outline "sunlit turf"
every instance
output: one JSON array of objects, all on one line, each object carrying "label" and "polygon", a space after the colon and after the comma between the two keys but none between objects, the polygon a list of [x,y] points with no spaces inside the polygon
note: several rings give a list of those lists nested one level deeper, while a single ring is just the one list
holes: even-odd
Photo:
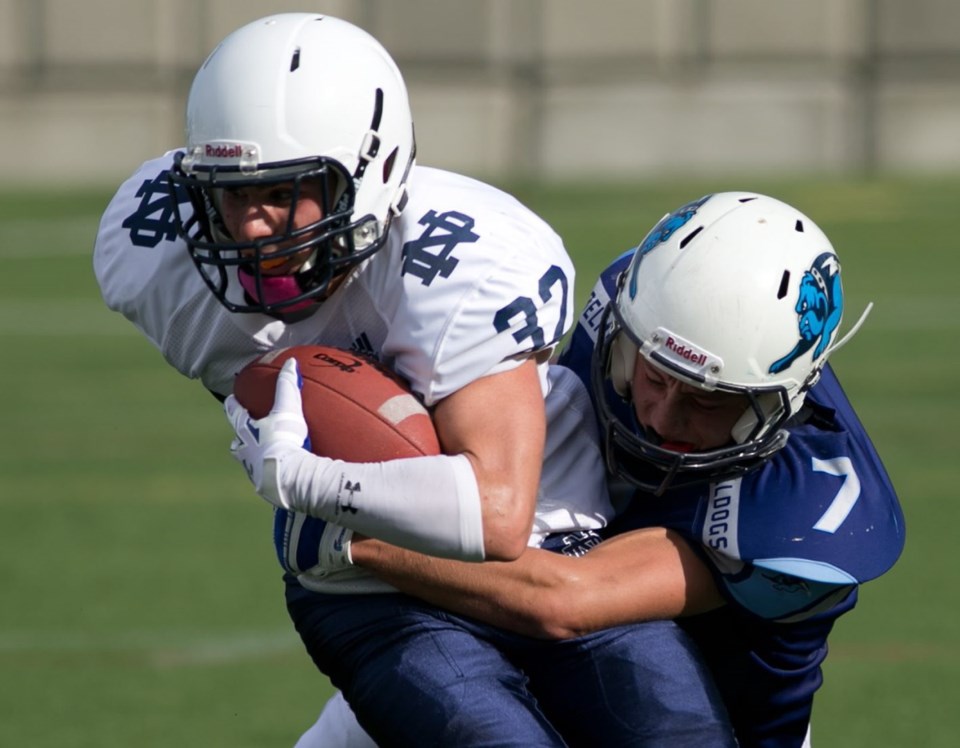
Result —
[{"label": "sunlit turf", "polygon": [[[4,401],[0,454],[0,746],[50,746],[290,745],[317,715],[331,688],[309,663],[285,615],[279,574],[270,543],[270,514],[228,456],[229,431],[218,404],[199,385],[179,377],[127,323],[104,308],[92,275],[90,252],[99,217],[109,193],[0,195],[0,346],[0,390]],[[882,453],[903,500],[909,530],[906,552],[891,574],[866,586],[857,609],[837,624],[813,721],[816,746],[953,746],[960,726],[960,594],[952,578],[960,510],[955,434],[960,412],[956,381],[960,320],[958,212],[960,181],[777,181],[705,180],[635,185],[506,185],[551,222],[565,239],[578,267],[577,298],[582,302],[598,271],[615,255],[638,242],[662,214],[708,191],[750,187],[784,198],[807,212],[829,233],[844,263],[849,325],[869,300],[877,306],[859,336],[834,358],[834,364]]]}]

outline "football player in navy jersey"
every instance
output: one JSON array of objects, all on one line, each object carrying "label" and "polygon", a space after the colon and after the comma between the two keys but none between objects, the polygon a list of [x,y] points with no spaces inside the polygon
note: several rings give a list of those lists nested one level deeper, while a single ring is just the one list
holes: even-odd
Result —
[{"label": "football player in navy jersey", "polygon": [[[829,240],[809,217],[780,201],[754,193],[719,193],[693,201],[662,219],[639,246],[615,260],[601,275],[561,361],[589,383],[600,423],[610,484],[625,506],[601,543],[580,558],[530,549],[516,562],[469,566],[422,557],[365,539],[354,544],[354,560],[399,587],[443,607],[536,637],[561,639],[630,622],[676,617],[702,649],[730,714],[741,747],[792,748],[810,744],[811,709],[835,619],[855,606],[860,585],[890,570],[903,549],[905,528],[897,496],[877,453],[826,359],[851,337],[867,314],[841,339],[838,334],[843,307],[840,262]],[[349,715],[336,697],[313,730],[350,737]],[[363,744],[354,732],[347,744]]]},{"label": "football player in navy jersey", "polygon": [[[468,177],[416,164],[412,115],[402,75],[387,51],[368,33],[344,21],[317,13],[284,13],[253,21],[225,37],[197,72],[187,102],[186,145],[144,163],[118,190],[101,219],[93,263],[105,302],[132,322],[180,373],[195,378],[223,402],[236,435],[231,450],[273,511],[274,542],[284,578],[288,611],[314,663],[344,692],[366,728],[384,745],[543,746],[598,743],[678,745],[675,729],[683,730],[683,745],[730,745],[730,722],[689,636],[673,624],[621,627],[552,645],[550,658],[534,655],[526,638],[467,620],[406,595],[349,562],[352,530],[431,554],[472,561],[515,558],[526,548],[601,529],[612,515],[588,392],[571,370],[549,367],[552,352],[572,324],[574,266],[555,231],[512,196]],[[327,344],[374,356],[401,375],[432,413],[444,454],[378,463],[336,461],[307,451],[294,364],[279,373],[275,413],[254,422],[231,394],[235,373],[263,353],[302,344]],[[210,573],[234,574],[228,563]],[[576,719],[579,710],[598,722]]]}]

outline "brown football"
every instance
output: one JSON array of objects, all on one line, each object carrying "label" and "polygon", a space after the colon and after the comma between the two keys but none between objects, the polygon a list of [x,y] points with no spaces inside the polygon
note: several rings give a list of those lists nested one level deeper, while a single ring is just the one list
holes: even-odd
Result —
[{"label": "brown football", "polygon": [[281,366],[290,357],[297,358],[302,381],[303,412],[308,426],[311,451],[319,455],[352,462],[373,462],[441,453],[438,439],[429,413],[400,377],[371,359],[352,352],[329,346],[305,345],[280,349],[264,355],[247,365],[235,378],[234,393],[240,403],[257,419],[266,416],[273,404],[276,381]]}]

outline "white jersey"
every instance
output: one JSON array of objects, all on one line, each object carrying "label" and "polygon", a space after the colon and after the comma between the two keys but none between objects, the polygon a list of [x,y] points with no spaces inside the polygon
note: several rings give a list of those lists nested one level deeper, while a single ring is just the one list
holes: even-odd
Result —
[{"label": "white jersey", "polygon": [[[393,222],[385,247],[353,270],[337,290],[309,318],[290,324],[265,315],[229,313],[209,291],[176,231],[166,177],[174,152],[146,163],[121,186],[102,218],[94,252],[94,268],[106,305],[128,318],[160,351],[171,366],[223,397],[231,392],[235,374],[257,356],[280,347],[307,344],[333,345],[372,355],[404,376],[428,407],[482,376],[510,370],[535,354],[547,407],[548,434],[533,544],[549,533],[601,528],[612,513],[586,390],[561,370],[548,377],[550,352],[573,322],[573,265],[559,238],[548,225],[511,196],[478,181],[435,169],[415,166],[409,181],[409,200],[402,215]],[[232,293],[243,294],[239,284],[234,282]]]}]

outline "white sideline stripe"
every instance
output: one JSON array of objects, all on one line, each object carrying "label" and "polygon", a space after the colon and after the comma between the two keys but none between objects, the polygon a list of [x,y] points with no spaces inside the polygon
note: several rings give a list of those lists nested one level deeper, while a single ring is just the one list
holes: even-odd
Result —
[{"label": "white sideline stripe", "polygon": [[163,667],[172,667],[211,664],[221,664],[259,659],[265,656],[302,650],[302,644],[293,632],[289,632],[282,636],[274,635],[246,635],[230,639],[219,638],[192,643],[185,646],[177,645],[149,651],[149,659],[153,664]]},{"label": "white sideline stripe", "polygon": [[96,635],[84,636],[75,632],[49,632],[41,636],[31,633],[20,636],[9,634],[0,639],[0,653],[35,653],[40,654],[85,653],[90,655],[114,653],[141,653],[152,664],[165,667],[226,663],[258,659],[265,656],[302,650],[302,644],[293,630],[237,633],[231,636],[218,635],[214,637],[185,635],[179,639],[168,632],[132,632],[111,638]]}]

